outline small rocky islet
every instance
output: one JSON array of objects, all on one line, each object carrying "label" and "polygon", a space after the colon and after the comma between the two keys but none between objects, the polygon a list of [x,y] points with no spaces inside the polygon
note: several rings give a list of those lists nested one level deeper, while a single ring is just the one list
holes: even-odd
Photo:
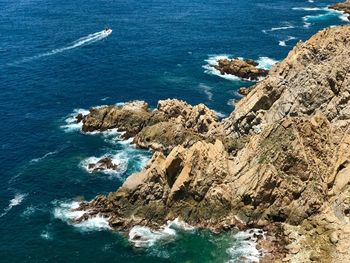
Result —
[{"label": "small rocky islet", "polygon": [[253,60],[249,59],[241,59],[237,58],[229,59],[224,58],[226,59],[220,59],[217,61],[217,65],[212,65],[215,69],[219,71],[221,75],[225,75],[226,74],[236,76],[243,79],[252,81],[256,81],[265,77],[266,77],[269,71],[265,69],[259,68],[259,64]]},{"label": "small rocky islet", "polygon": [[[166,222],[178,218],[193,226],[212,229],[217,232],[234,228],[245,229],[256,227],[265,230],[266,238],[258,238],[257,247],[264,253],[261,262],[350,262],[350,154],[349,150],[350,140],[350,26],[337,26],[322,30],[305,42],[299,42],[283,61],[274,66],[262,81],[256,83],[238,103],[230,116],[220,121],[215,112],[203,104],[192,106],[183,101],[172,99],[158,101],[157,109],[150,109],[147,103],[142,101],[133,101],[120,106],[109,106],[91,109],[88,115],[77,117],[77,122],[81,122],[83,132],[102,131],[115,128],[123,133],[124,138],[131,138],[137,147],[155,150],[153,157],[143,170],[128,177],[122,186],[115,192],[98,196],[90,202],[82,202],[78,209],[86,212],[77,222],[86,220],[98,214],[108,219],[110,227],[116,230],[127,231],[136,225],[148,226],[157,230]],[[239,62],[225,61],[220,64],[229,67]],[[255,68],[252,62],[244,62]]]}]

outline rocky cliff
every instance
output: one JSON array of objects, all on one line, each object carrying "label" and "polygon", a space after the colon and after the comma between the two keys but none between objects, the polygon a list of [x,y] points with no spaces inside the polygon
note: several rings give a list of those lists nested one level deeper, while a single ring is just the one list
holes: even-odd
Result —
[{"label": "rocky cliff", "polygon": [[[110,225],[115,229],[126,230],[135,225],[146,225],[156,228],[168,220],[178,217],[190,224],[219,231],[235,227],[245,228],[254,226],[264,228],[269,232],[267,239],[260,246],[265,252],[266,263],[283,259],[287,262],[350,262],[350,226],[349,222],[350,210],[350,129],[350,26],[340,26],[320,31],[304,43],[298,43],[285,59],[271,70],[267,78],[254,86],[246,97],[239,102],[231,116],[222,122],[217,121],[214,113],[203,105],[191,106],[184,102],[174,101],[161,101],[154,112],[145,107],[141,107],[142,117],[134,119],[135,109],[119,118],[121,108],[104,108],[101,116],[93,111],[82,119],[86,130],[112,128],[128,131],[131,122],[131,130],[137,144],[158,150],[144,170],[129,177],[120,189],[106,196],[98,196],[93,201],[82,203],[79,209],[87,211],[78,221],[99,214],[109,219]],[[194,139],[189,143],[184,139],[172,140],[174,129],[178,135],[188,131]],[[276,245],[278,251],[265,244],[269,241]],[[281,248],[277,244],[288,244]],[[163,147],[153,147],[154,143]]]}]

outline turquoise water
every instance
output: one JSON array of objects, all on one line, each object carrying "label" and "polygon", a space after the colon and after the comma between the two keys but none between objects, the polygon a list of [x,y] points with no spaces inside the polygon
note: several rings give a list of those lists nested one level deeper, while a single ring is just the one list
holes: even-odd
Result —
[{"label": "turquoise water", "polygon": [[[134,99],[147,100],[153,108],[159,99],[171,97],[183,99],[193,104],[202,102],[215,110],[223,117],[232,111],[238,88],[252,83],[234,78],[218,76],[208,65],[219,56],[236,56],[259,60],[265,67],[269,67],[276,61],[283,59],[297,41],[307,39],[321,28],[345,23],[341,14],[327,10],[325,6],[337,2],[332,0],[312,2],[298,0],[252,1],[223,0],[219,1],[162,1],[158,0],[134,1],[93,1],[21,0],[17,1],[1,0],[0,5],[0,99],[1,127],[0,140],[0,177],[0,261],[5,262],[160,262],[235,262],[242,256],[254,253],[244,233],[226,233],[218,236],[207,231],[172,229],[168,235],[161,235],[151,246],[135,248],[128,240],[127,234],[111,232],[100,220],[87,226],[71,226],[65,207],[77,199],[89,200],[98,194],[105,194],[118,188],[128,175],[141,169],[153,153],[139,150],[118,139],[118,134],[82,134],[77,126],[69,125],[69,118],[73,113],[96,105],[113,104]],[[90,158],[111,155],[123,167],[119,173],[91,174],[85,168],[84,163]],[[107,25],[113,29],[113,34],[106,36],[100,31]]]}]

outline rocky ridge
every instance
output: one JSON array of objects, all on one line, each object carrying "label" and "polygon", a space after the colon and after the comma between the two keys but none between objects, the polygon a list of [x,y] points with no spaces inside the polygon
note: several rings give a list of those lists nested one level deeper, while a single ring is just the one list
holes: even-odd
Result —
[{"label": "rocky ridge", "polygon": [[[203,105],[191,106],[184,102],[175,100],[160,101],[156,110],[152,111],[145,106],[133,108],[111,106],[90,111],[89,115],[82,117],[84,131],[117,128],[126,132],[127,136],[135,136],[134,142],[141,147],[152,148],[156,150],[152,159],[144,170],[129,177],[120,189],[105,196],[100,195],[90,202],[83,202],[79,209],[87,211],[78,221],[84,220],[97,214],[108,218],[110,226],[119,230],[126,230],[135,225],[146,225],[155,228],[160,227],[167,220],[178,218],[194,226],[210,228],[217,231],[233,228],[261,227],[268,231],[267,239],[259,243],[259,247],[266,253],[263,262],[350,262],[350,173],[349,134],[350,120],[350,26],[340,26],[320,31],[304,43],[298,43],[285,59],[271,70],[266,79],[256,84],[247,95],[237,104],[234,112],[222,122],[218,121],[214,113]],[[137,105],[147,105],[138,101]]]}]

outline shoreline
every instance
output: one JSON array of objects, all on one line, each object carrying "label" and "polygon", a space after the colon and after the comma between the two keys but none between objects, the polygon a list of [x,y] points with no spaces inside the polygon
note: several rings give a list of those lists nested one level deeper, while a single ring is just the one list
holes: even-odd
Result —
[{"label": "shoreline", "polygon": [[[347,180],[339,177],[350,156],[344,152],[348,139],[347,128],[350,124],[346,104],[348,80],[345,69],[350,62],[343,57],[349,47],[347,40],[350,33],[350,26],[337,26],[321,30],[304,43],[299,42],[285,59],[272,68],[267,77],[250,88],[249,93],[238,102],[235,111],[224,120],[219,120],[214,112],[202,104],[192,106],[183,101],[169,99],[158,102],[157,109],[151,111],[146,102],[135,101],[119,106],[109,106],[91,109],[86,115],[77,116],[76,120],[84,132],[102,132],[113,128],[124,133],[124,139],[134,138],[133,143],[141,148],[155,150],[152,159],[143,170],[130,176],[118,190],[105,196],[98,196],[90,202],[83,202],[72,211],[83,213],[75,222],[79,224],[97,215],[107,219],[111,229],[126,231],[136,226],[147,226],[156,229],[162,227],[165,222],[178,218],[193,226],[219,232],[236,227],[240,229],[260,228],[266,232],[266,240],[258,239],[257,248],[264,253],[261,262],[280,260],[291,262],[329,260],[346,260],[349,255],[329,253],[332,248],[343,250],[348,237],[344,232],[342,238],[334,232],[341,231],[341,219],[331,208],[340,197],[344,201],[347,197]],[[327,63],[320,63],[319,54],[327,58]],[[322,220],[330,221],[333,225],[326,227]],[[314,83],[312,75],[318,76],[319,82]],[[335,107],[338,113],[332,112]],[[328,46],[334,47],[329,51]],[[307,97],[310,92],[313,96]]]}]

